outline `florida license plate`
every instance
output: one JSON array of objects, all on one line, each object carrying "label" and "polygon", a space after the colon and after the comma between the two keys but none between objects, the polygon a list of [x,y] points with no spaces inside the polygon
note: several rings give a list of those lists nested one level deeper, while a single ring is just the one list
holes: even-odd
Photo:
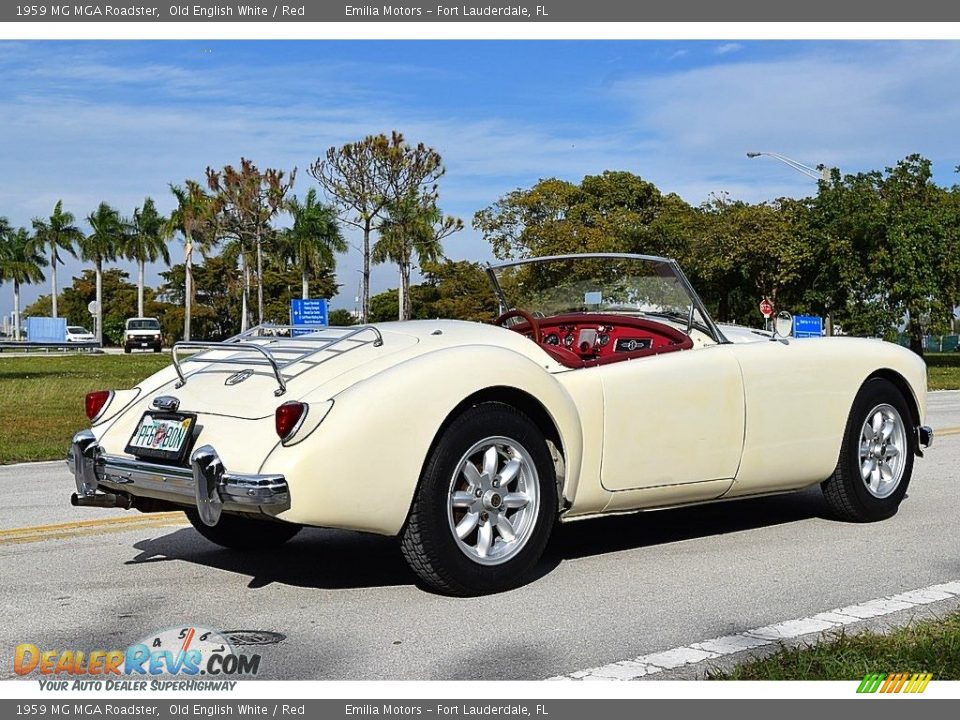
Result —
[{"label": "florida license plate", "polygon": [[193,415],[153,412],[148,412],[143,415],[126,448],[126,452],[141,457],[178,461],[182,460],[189,446],[197,418]]}]

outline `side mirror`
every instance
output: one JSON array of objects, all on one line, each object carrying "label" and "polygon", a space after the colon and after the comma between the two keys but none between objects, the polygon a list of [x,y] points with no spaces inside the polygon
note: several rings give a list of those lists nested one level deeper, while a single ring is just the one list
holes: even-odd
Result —
[{"label": "side mirror", "polygon": [[786,338],[790,337],[793,327],[793,316],[788,312],[784,311],[780,311],[775,318],[773,328],[773,335],[771,339],[786,342]]}]

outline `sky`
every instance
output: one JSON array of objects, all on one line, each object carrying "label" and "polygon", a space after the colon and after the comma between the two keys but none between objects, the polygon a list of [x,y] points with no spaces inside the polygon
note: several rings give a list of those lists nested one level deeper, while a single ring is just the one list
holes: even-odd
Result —
[{"label": "sky", "polygon": [[[174,207],[168,186],[249,157],[260,167],[299,168],[294,192],[302,197],[315,183],[306,170],[329,147],[395,129],[440,151],[447,169],[439,190],[442,209],[465,220],[468,229],[445,240],[445,252],[452,259],[490,260],[489,247],[469,225],[474,213],[510,191],[552,176],[574,182],[605,170],[628,170],[697,205],[717,192],[753,202],[814,193],[814,181],[770,157],[747,159],[747,151],[778,152],[810,166],[825,164],[845,173],[881,169],[916,151],[933,160],[936,181],[945,186],[960,182],[960,92],[960,42],[862,41],[316,41],[0,41],[0,213],[16,227],[49,215],[58,198],[81,221],[104,200],[128,216],[150,195],[165,214]],[[354,249],[339,258],[337,275],[343,287],[331,306],[354,308],[362,256]],[[373,270],[373,292],[396,286],[396,268],[386,265]],[[70,258],[58,277],[62,289],[84,266]],[[0,314],[12,311],[13,291],[10,283],[0,286]],[[49,282],[23,289],[25,305],[49,290]],[[148,269],[147,283],[157,285],[161,266]],[[182,245],[171,240],[171,256],[182,262]]]}]

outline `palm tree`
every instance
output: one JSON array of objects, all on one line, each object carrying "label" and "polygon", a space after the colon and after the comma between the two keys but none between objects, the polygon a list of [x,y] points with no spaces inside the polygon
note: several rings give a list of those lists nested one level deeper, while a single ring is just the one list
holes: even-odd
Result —
[{"label": "palm tree", "polygon": [[168,236],[180,231],[183,237],[185,261],[185,293],[184,340],[191,340],[191,321],[193,297],[193,253],[195,240],[201,235],[201,252],[205,252],[217,242],[216,233],[204,232],[211,226],[213,218],[211,198],[196,181],[187,180],[184,187],[172,184],[169,186],[178,203],[167,222],[165,231]]},{"label": "palm tree", "polygon": [[138,316],[144,316],[144,277],[145,265],[148,261],[152,263],[162,258],[169,267],[170,258],[164,235],[168,219],[158,213],[152,198],[146,197],[142,208],[135,209],[133,217],[132,231],[125,241],[122,254],[128,259],[136,261],[138,265]]},{"label": "palm tree", "polygon": [[49,251],[49,264],[51,271],[51,290],[52,314],[54,318],[58,317],[58,300],[57,265],[64,263],[59,254],[62,249],[76,258],[75,246],[83,237],[81,230],[73,224],[75,219],[73,214],[62,209],[62,200],[58,200],[49,219],[34,218],[32,222],[36,240],[42,247],[46,247]]},{"label": "palm tree", "polygon": [[21,340],[20,297],[20,286],[44,281],[44,275],[41,269],[47,262],[35,240],[26,228],[12,230],[5,218],[0,218],[0,228],[4,229],[2,236],[3,249],[0,253],[0,279],[12,282],[14,290],[14,340]]},{"label": "palm tree", "polygon": [[398,264],[400,279],[398,306],[398,316],[400,320],[410,319],[412,312],[409,290],[412,265],[415,255],[420,263],[436,260],[443,256],[441,240],[447,236],[462,229],[464,223],[459,219],[443,215],[432,197],[411,194],[397,201],[388,204],[386,218],[378,225],[379,237],[372,250],[371,259],[377,264],[389,261]]},{"label": "palm tree", "polygon": [[124,247],[127,227],[117,211],[105,202],[101,202],[97,209],[86,218],[92,230],[91,234],[82,239],[79,244],[81,259],[87,262],[93,262],[95,267],[97,312],[96,313],[96,332],[98,341],[102,344],[103,337],[102,330],[103,307],[102,286],[103,263],[116,260],[119,251]]},{"label": "palm tree", "polygon": [[287,202],[287,209],[293,217],[293,225],[287,234],[292,261],[300,267],[302,284],[302,299],[309,299],[309,279],[311,272],[315,273],[323,269],[334,267],[336,262],[334,254],[346,252],[348,247],[337,222],[337,212],[335,208],[318,202],[316,190],[310,188],[302,204],[295,195]]}]

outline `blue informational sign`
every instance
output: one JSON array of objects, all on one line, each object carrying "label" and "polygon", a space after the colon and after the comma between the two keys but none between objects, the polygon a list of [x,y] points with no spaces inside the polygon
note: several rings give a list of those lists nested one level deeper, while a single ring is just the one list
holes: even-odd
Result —
[{"label": "blue informational sign", "polygon": [[819,316],[813,316],[797,315],[794,318],[793,337],[798,338],[802,338],[821,337],[823,333],[823,318]]},{"label": "blue informational sign", "polygon": [[311,325],[328,326],[327,299],[291,299],[291,320],[293,325]]}]

